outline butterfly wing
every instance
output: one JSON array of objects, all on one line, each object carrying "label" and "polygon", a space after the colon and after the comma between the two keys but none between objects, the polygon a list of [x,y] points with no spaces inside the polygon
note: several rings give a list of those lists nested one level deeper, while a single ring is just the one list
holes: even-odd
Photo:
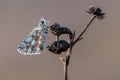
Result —
[{"label": "butterfly wing", "polygon": [[24,40],[18,45],[17,50],[19,53],[26,55],[35,55],[40,54],[43,49],[43,46],[41,45],[42,41],[41,43],[42,39],[42,36],[41,38],[42,32],[42,28],[40,27],[36,27],[26,36],[28,37],[24,38]]}]

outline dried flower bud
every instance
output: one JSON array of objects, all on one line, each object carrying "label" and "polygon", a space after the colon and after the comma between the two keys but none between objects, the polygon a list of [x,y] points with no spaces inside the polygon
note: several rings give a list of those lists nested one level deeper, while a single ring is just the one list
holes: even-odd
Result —
[{"label": "dried flower bud", "polygon": [[51,45],[47,47],[49,51],[55,54],[60,54],[62,52],[67,51],[68,47],[69,49],[69,44],[64,40],[59,40],[61,41],[56,41],[51,44]]},{"label": "dried flower bud", "polygon": [[58,23],[54,23],[54,24],[50,26],[50,29],[51,33],[52,33],[57,36],[60,36],[62,34],[69,34],[70,40],[72,37],[72,31],[66,27],[60,26],[60,24]]},{"label": "dried flower bud", "polygon": [[95,6],[91,5],[86,11],[91,14],[95,15],[99,20],[100,18],[100,20],[104,18],[105,13],[102,12],[102,8],[101,10],[100,7]]}]

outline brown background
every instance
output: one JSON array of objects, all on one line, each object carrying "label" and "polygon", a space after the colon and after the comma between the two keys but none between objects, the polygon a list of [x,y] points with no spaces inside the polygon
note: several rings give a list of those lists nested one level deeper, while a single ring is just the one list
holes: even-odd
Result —
[{"label": "brown background", "polygon": [[[0,0],[0,80],[64,80],[63,75],[63,67],[57,56],[52,54],[46,49],[43,51],[41,55],[35,56],[26,56],[19,54],[16,50],[17,45],[21,42],[21,41],[37,24],[40,18],[43,16],[48,20],[50,20],[54,22],[58,22],[68,27],[73,30],[76,30],[77,35],[81,32],[86,24],[92,16],[85,12],[85,9],[91,4],[101,6],[101,7],[106,14],[106,18],[104,20],[100,21],[96,19],[92,24],[84,35],[84,39],[76,45],[74,47],[69,67],[69,80],[120,80],[120,25],[120,15],[119,17],[120,11],[120,0]],[[48,37],[50,43],[54,40],[54,36],[50,34]]]}]

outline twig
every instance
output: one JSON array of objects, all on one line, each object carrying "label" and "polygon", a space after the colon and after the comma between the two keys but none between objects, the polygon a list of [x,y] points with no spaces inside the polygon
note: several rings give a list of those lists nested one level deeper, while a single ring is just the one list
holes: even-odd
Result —
[{"label": "twig", "polygon": [[67,51],[65,59],[64,59],[60,57],[61,62],[62,61],[64,69],[64,79],[67,80],[68,80],[68,67],[71,55],[73,46],[79,41],[83,39],[82,35],[83,35],[92,22],[96,17],[97,16],[93,16],[88,23],[83,31],[76,39],[77,40],[74,40],[75,36],[75,32],[74,31],[73,37],[70,41],[70,46],[68,50]]},{"label": "twig", "polygon": [[76,43],[76,42],[80,41],[82,36],[85,32],[92,22],[96,17],[94,14],[93,16],[88,23],[83,31],[76,39],[73,43],[73,47]]},{"label": "twig", "polygon": [[88,28],[95,18],[99,18],[97,19],[102,20],[104,17],[105,13],[103,13],[101,9],[100,8],[100,7],[93,6],[91,5],[88,9],[87,11],[88,13],[93,15],[88,23],[85,27],[84,29],[76,39],[74,41],[75,35],[75,31],[72,35],[72,38],[70,38],[70,45],[69,49],[68,49],[66,54],[65,59],[62,59],[61,57],[62,64],[63,62],[64,70],[64,74],[65,80],[68,80],[68,67],[71,55],[73,46],[79,41],[83,39],[82,35],[85,33]]}]

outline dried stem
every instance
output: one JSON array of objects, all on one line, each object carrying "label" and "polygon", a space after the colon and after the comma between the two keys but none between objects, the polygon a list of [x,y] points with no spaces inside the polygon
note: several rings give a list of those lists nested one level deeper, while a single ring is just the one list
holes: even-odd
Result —
[{"label": "dried stem", "polygon": [[75,43],[82,39],[82,36],[88,28],[92,22],[96,17],[94,14],[93,16],[88,23],[83,31],[77,38],[73,43],[73,45],[77,44]]},{"label": "dried stem", "polygon": [[93,16],[85,27],[85,28],[79,36],[74,40],[75,36],[75,32],[74,31],[73,36],[71,40],[70,41],[70,46],[68,50],[67,51],[65,59],[64,59],[60,57],[61,62],[63,63],[64,71],[64,80],[68,80],[68,68],[71,55],[73,46],[79,41],[82,39],[83,39],[82,36],[90,25],[96,17],[97,16]]}]

